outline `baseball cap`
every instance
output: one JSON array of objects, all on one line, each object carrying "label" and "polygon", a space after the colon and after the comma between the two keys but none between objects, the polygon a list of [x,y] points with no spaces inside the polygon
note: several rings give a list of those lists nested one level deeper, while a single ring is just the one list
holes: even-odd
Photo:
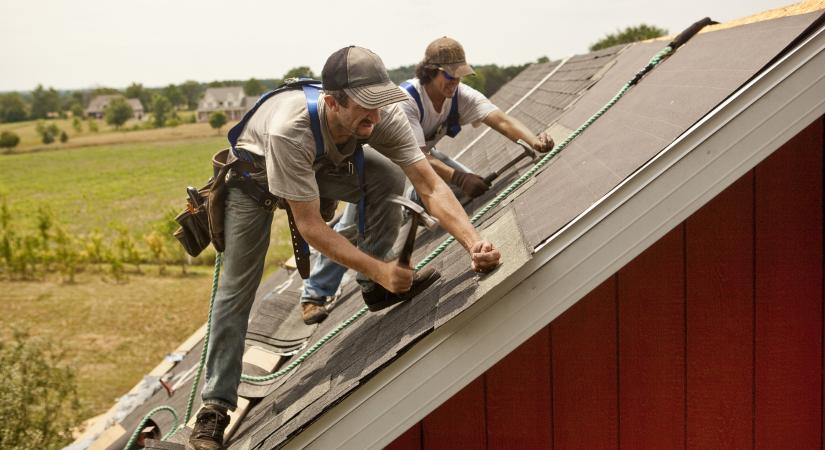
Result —
[{"label": "baseball cap", "polygon": [[376,109],[394,103],[407,100],[407,95],[396,85],[391,81],[384,65],[379,56],[367,49],[355,46],[349,46],[334,52],[327,60],[322,70],[322,83],[324,90],[342,90],[359,105],[368,109]]},{"label": "baseball cap", "polygon": [[437,66],[443,69],[452,77],[461,77],[475,74],[474,70],[467,64],[464,50],[459,42],[451,38],[445,36],[435,40],[426,47],[424,63],[428,65],[432,65]]}]

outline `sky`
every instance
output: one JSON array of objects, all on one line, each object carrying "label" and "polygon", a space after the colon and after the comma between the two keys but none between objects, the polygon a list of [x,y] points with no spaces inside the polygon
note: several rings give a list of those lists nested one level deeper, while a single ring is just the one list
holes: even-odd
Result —
[{"label": "sky", "polygon": [[346,45],[359,45],[375,51],[389,68],[416,63],[422,58],[427,43],[445,34],[462,42],[470,64],[520,65],[544,56],[555,59],[587,52],[588,46],[608,33],[642,23],[664,28],[675,34],[705,16],[722,22],[792,3],[788,0],[496,0],[368,0],[357,2],[319,0],[298,2],[237,0],[227,1],[205,0],[0,0],[0,91],[28,91],[40,84],[58,89],[105,87],[124,88],[135,81],[151,88],[192,80],[201,81],[279,78],[292,67],[307,65],[318,75],[328,55]]}]

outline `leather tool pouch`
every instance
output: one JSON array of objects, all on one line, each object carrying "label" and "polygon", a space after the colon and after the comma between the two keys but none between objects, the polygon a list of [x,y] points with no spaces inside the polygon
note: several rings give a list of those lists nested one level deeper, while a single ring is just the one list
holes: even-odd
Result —
[{"label": "leather tool pouch", "polygon": [[190,191],[186,209],[176,216],[175,220],[181,226],[174,233],[175,238],[179,241],[189,255],[197,257],[211,242],[218,252],[223,251],[225,245],[224,234],[224,219],[226,188],[225,179],[229,167],[226,163],[229,150],[225,149],[220,151],[213,156],[213,177],[209,179],[206,185],[195,192]]}]

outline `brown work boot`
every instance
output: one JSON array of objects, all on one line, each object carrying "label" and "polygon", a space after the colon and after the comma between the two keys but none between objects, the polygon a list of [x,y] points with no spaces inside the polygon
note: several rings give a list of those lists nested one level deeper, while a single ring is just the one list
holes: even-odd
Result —
[{"label": "brown work boot", "polygon": [[370,311],[375,312],[401,302],[409,300],[425,290],[440,278],[440,273],[431,268],[426,268],[416,272],[414,278],[411,289],[406,292],[398,294],[394,294],[388,291],[380,285],[376,283],[374,288],[368,292],[362,290],[362,295],[367,306]]},{"label": "brown work boot", "polygon": [[328,313],[323,305],[319,305],[312,303],[302,303],[302,315],[304,323],[308,325],[319,323],[323,321],[327,317]]},{"label": "brown work boot", "polygon": [[196,417],[196,422],[186,447],[187,450],[223,450],[223,434],[230,421],[226,408],[215,405],[206,405],[201,408]]}]

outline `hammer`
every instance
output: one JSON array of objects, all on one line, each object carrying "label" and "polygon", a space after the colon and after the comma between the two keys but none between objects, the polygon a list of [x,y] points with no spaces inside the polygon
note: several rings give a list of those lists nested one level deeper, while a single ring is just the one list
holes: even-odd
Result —
[{"label": "hammer", "polygon": [[391,195],[388,199],[390,202],[398,204],[407,209],[411,216],[410,228],[399,258],[399,263],[404,266],[410,267],[410,262],[413,251],[417,228],[420,223],[430,230],[435,229],[439,224],[438,220],[432,216],[420,205],[407,198],[396,195]]},{"label": "hammer", "polygon": [[495,179],[500,175],[512,167],[525,157],[529,157],[531,160],[535,161],[537,157],[537,153],[522,139],[519,139],[515,142],[522,147],[523,153],[515,158],[500,169],[489,174],[483,180],[489,187]]}]

